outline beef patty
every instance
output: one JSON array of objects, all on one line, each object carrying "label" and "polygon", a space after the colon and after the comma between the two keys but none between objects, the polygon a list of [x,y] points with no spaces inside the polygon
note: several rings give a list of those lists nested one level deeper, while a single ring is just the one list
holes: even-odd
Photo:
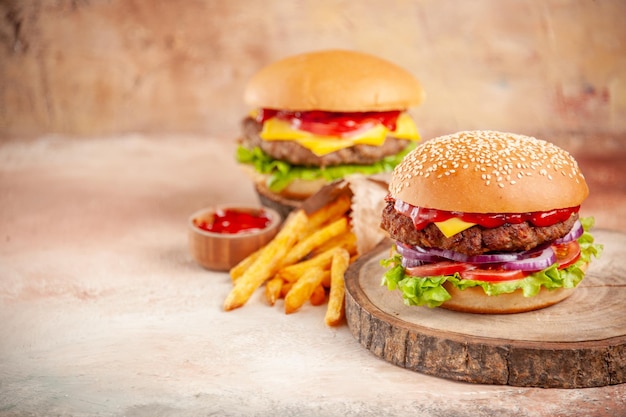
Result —
[{"label": "beef patty", "polygon": [[242,141],[246,147],[259,147],[267,154],[276,159],[288,162],[294,165],[309,166],[332,166],[346,164],[371,164],[380,160],[387,156],[394,155],[401,151],[408,145],[409,141],[388,136],[382,146],[365,145],[361,144],[346,148],[321,156],[316,155],[308,149],[293,141],[284,140],[268,141],[262,140],[259,135],[263,125],[249,116],[242,121],[243,135]]},{"label": "beef patty", "polygon": [[535,226],[528,222],[517,224],[505,224],[496,228],[487,228],[477,225],[471,227],[449,238],[445,237],[436,225],[431,223],[422,230],[416,230],[411,218],[398,212],[394,208],[394,201],[389,201],[383,211],[381,227],[389,233],[391,238],[409,245],[450,250],[472,256],[490,252],[507,252],[528,250],[566,235],[571,229],[578,216],[577,212],[566,220],[550,226],[541,227]]}]

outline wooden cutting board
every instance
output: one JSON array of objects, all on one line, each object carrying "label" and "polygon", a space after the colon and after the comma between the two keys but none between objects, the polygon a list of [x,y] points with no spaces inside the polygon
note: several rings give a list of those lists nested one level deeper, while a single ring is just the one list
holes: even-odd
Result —
[{"label": "wooden cutting board", "polygon": [[391,242],[386,241],[354,263],[346,273],[346,319],[353,335],[363,346],[377,356],[395,365],[426,374],[467,382],[532,387],[572,388],[595,387],[626,383],[626,234],[603,230],[595,230],[596,243],[604,244],[604,251],[601,257],[592,262],[585,277],[572,296],[558,304],[541,310],[517,314],[487,315],[455,312],[439,308],[405,306],[398,291],[390,291],[379,283],[385,270],[378,262],[388,256]]}]

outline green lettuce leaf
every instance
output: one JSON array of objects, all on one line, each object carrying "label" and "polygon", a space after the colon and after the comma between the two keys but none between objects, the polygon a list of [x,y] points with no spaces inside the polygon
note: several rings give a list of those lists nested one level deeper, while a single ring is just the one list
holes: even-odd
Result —
[{"label": "green lettuce leaf", "polygon": [[274,159],[265,153],[258,147],[250,149],[240,145],[236,152],[236,160],[240,163],[253,165],[256,171],[269,176],[267,187],[272,191],[277,192],[283,189],[291,182],[296,179],[309,180],[325,179],[329,182],[339,179],[351,174],[371,175],[391,171],[412,150],[416,147],[416,142],[411,141],[407,147],[397,154],[385,157],[381,160],[369,165],[349,164],[325,167],[308,167],[292,165],[286,162]]},{"label": "green lettuce leaf", "polygon": [[488,296],[514,292],[520,288],[525,297],[532,297],[538,294],[542,286],[548,289],[567,288],[574,288],[581,282],[584,277],[583,265],[590,262],[592,257],[599,258],[603,249],[603,245],[594,243],[594,239],[589,231],[593,226],[594,221],[593,217],[580,218],[584,232],[578,239],[581,251],[580,258],[573,264],[566,268],[559,270],[555,264],[541,271],[536,272],[522,279],[518,280],[491,283],[482,281],[463,279],[457,272],[453,275],[427,277],[421,278],[405,275],[404,269],[401,265],[401,257],[398,253],[387,259],[381,260],[381,265],[388,269],[382,279],[381,285],[385,285],[390,290],[401,290],[405,305],[437,307],[452,297],[442,285],[447,282],[462,290],[472,287],[480,286]]}]

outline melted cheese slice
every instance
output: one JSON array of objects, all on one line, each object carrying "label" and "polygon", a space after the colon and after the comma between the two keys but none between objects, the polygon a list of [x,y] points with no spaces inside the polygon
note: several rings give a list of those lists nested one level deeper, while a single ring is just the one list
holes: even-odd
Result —
[{"label": "melted cheese slice", "polygon": [[290,123],[276,118],[271,118],[264,122],[260,135],[262,139],[267,141],[290,140],[295,141],[315,154],[320,156],[353,146],[360,144],[380,146],[384,143],[386,136],[390,133],[396,138],[419,141],[420,137],[417,128],[411,117],[406,113],[401,113],[397,121],[395,131],[391,131],[381,124],[378,124],[373,128],[359,132],[349,137],[342,138],[331,136],[321,136],[292,127]]},{"label": "melted cheese slice", "polygon": [[466,222],[458,218],[454,218],[454,217],[442,222],[436,222],[434,223],[444,235],[448,238],[457,234],[475,225],[475,223]]}]

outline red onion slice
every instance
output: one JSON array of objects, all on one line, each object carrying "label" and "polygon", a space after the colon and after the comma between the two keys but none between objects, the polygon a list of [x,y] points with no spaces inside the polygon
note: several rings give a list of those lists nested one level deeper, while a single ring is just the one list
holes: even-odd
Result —
[{"label": "red onion slice", "polygon": [[427,253],[438,257],[459,262],[467,262],[468,256],[464,254],[450,250],[441,249],[435,248],[423,248]]},{"label": "red onion slice", "polygon": [[511,262],[506,262],[501,265],[501,269],[511,270],[534,271],[539,271],[547,268],[556,262],[556,256],[551,246],[549,246],[543,250],[536,256]]},{"label": "red onion slice", "polygon": [[561,244],[568,243],[576,239],[577,239],[582,235],[584,231],[582,225],[579,220],[576,220],[576,221],[572,227],[572,228],[566,235],[561,238],[554,241],[555,244]]},{"label": "red onion slice", "polygon": [[[416,246],[409,246],[398,244],[398,252],[404,257],[432,262],[436,262],[443,258],[459,262],[463,262],[479,264],[484,263],[496,263],[509,262],[518,260],[525,255],[520,252],[506,253],[494,253],[481,255],[469,256],[455,251],[435,248],[424,248]],[[429,261],[430,257],[435,259]]]},{"label": "red onion slice", "polygon": [[404,259],[415,260],[423,262],[438,262],[442,260],[441,257],[435,254],[418,247],[411,247],[398,243],[396,246],[398,252]]},{"label": "red onion slice", "polygon": [[396,246],[398,252],[402,257],[402,263],[404,267],[411,267],[418,266],[429,263],[440,262],[443,260],[449,260],[476,265],[490,265],[509,270],[538,271],[547,268],[556,262],[556,255],[550,244],[541,245],[528,251],[509,253],[496,253],[472,256],[468,256],[454,251],[434,248],[424,248],[417,246],[409,246],[398,242]]},{"label": "red onion slice", "polygon": [[511,253],[495,253],[472,256],[467,257],[467,262],[480,264],[481,263],[494,263],[509,262],[514,261],[520,259],[521,255],[518,251],[518,253],[513,252]]},{"label": "red onion slice", "polygon": [[415,259],[411,259],[403,257],[402,258],[401,263],[404,268],[410,268],[420,266],[431,262],[426,262]]}]

